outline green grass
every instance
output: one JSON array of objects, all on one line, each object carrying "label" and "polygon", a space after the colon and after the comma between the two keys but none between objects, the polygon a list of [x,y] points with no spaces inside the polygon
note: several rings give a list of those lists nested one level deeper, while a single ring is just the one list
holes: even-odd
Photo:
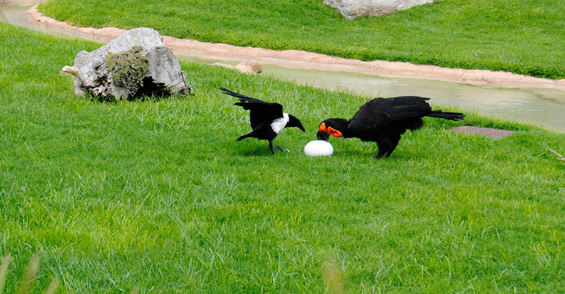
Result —
[{"label": "green grass", "polygon": [[[289,0],[187,1],[149,1],[133,0],[121,1],[99,0],[78,1],[68,0],[51,0],[40,5],[40,10],[51,16],[74,25],[99,27],[116,26],[128,29],[142,26],[154,28],[164,35],[245,46],[261,47],[280,50],[297,49],[362,60],[408,61],[417,64],[429,64],[452,68],[487,69],[555,79],[565,79],[565,29],[565,1],[535,0],[514,1],[510,0],[443,0],[384,17],[347,20],[331,7],[322,4],[322,0]],[[114,11],[120,11],[119,17]]]},{"label": "green grass", "polygon": [[[445,131],[458,123],[427,119],[424,129],[404,135],[395,153],[388,160],[372,161],[377,146],[355,140],[331,140],[336,154],[327,158],[308,158],[301,152],[304,145],[314,138],[319,121],[330,116],[350,116],[366,98],[300,86],[259,75],[245,75],[228,69],[191,63],[181,63],[197,95],[170,99],[107,103],[74,97],[72,79],[57,74],[64,65],[70,65],[78,51],[95,49],[100,45],[83,41],[60,39],[0,23],[0,159],[0,254],[12,256],[6,283],[7,294],[16,289],[30,259],[36,255],[42,259],[34,293],[47,289],[53,278],[60,281],[59,293],[127,293],[137,285],[142,293],[322,293],[326,291],[322,267],[328,261],[334,261],[342,274],[348,293],[432,293],[470,292],[564,293],[565,187],[565,166],[548,148],[565,154],[565,135],[534,127],[490,119],[469,112],[465,124],[503,128],[517,132],[503,141]],[[283,103],[288,111],[301,119],[308,133],[288,128],[275,141],[291,151],[271,155],[266,142],[249,139],[237,143],[235,139],[249,130],[247,113],[233,105],[235,99],[219,92],[221,86],[256,97]]]}]

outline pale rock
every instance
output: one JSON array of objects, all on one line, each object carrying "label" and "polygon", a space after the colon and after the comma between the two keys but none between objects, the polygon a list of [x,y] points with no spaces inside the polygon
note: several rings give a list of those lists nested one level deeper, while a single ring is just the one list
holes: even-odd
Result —
[{"label": "pale rock", "polygon": [[76,78],[78,75],[78,68],[69,66],[64,66],[60,72],[60,75],[67,76],[71,76]]},{"label": "pale rock", "polygon": [[[170,48],[165,46],[159,33],[153,29],[145,28],[136,28],[128,31],[118,37],[105,46],[91,52],[81,51],[76,55],[73,68],[77,71],[75,86],[75,96],[84,97],[86,93],[104,100],[119,99],[132,99],[131,91],[115,84],[107,67],[106,58],[109,53],[119,53],[130,50],[135,46],[139,46],[143,49],[138,53],[148,59],[147,70],[143,79],[143,85],[138,89],[137,93],[152,95],[190,94],[194,93],[186,78],[186,73],[182,71],[177,58]],[[64,68],[62,72],[68,72],[70,68]]]},{"label": "pale rock", "polygon": [[399,11],[408,9],[412,7],[431,3],[435,0],[324,0],[323,3],[332,7],[339,11],[346,19],[353,19],[357,17],[371,17],[397,13]]},{"label": "pale rock", "polygon": [[253,60],[245,60],[236,65],[232,65],[221,63],[213,63],[212,65],[225,67],[226,68],[234,69],[238,70],[243,73],[251,73],[255,74],[263,72],[262,71],[262,67],[260,63],[256,62]]},{"label": "pale rock", "polygon": [[260,73],[262,72],[262,68],[261,64],[252,60],[246,60],[236,65],[235,68],[244,73]]}]

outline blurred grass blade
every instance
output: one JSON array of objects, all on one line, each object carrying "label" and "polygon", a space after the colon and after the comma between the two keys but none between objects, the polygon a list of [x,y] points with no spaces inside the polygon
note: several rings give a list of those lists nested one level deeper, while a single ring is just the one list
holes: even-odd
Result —
[{"label": "blurred grass blade", "polygon": [[548,150],[555,154],[558,158],[560,160],[565,162],[565,156],[562,155],[556,151],[550,148],[548,148]]},{"label": "blurred grass blade", "polygon": [[2,259],[2,263],[0,269],[0,294],[2,294],[4,290],[6,280],[7,272],[10,260],[11,259],[9,254],[8,254]]},{"label": "blurred grass blade", "polygon": [[59,285],[59,281],[58,280],[54,278],[48,288],[46,292],[46,294],[52,294],[56,293],[56,289],[57,290]]},{"label": "blurred grass blade", "polygon": [[329,291],[329,293],[334,294],[346,294],[345,287],[345,282],[343,273],[335,261],[331,260],[327,260],[322,265],[322,273],[326,283],[326,287]]},{"label": "blurred grass blade", "polygon": [[39,269],[39,257],[37,256],[33,256],[23,277],[19,288],[17,292],[19,294],[24,294],[31,293],[33,282],[36,276]]}]

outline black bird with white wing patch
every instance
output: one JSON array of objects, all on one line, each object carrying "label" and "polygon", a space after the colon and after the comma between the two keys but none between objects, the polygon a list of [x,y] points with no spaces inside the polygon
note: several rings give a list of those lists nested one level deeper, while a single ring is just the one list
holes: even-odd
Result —
[{"label": "black bird with white wing patch", "polygon": [[402,97],[384,98],[375,98],[363,104],[360,108],[350,120],[339,118],[332,118],[324,120],[320,125],[317,135],[317,139],[328,141],[330,135],[337,137],[351,138],[355,137],[365,141],[377,142],[376,143],[380,152],[373,158],[378,159],[384,156],[388,158],[397,146],[403,133],[407,130],[417,130],[423,126],[423,122],[422,117],[426,116],[451,120],[460,120],[464,118],[465,114],[454,112],[444,112],[441,110],[433,110],[427,102],[430,98],[414,96],[400,96]]},{"label": "black bird with white wing patch", "polygon": [[273,144],[280,150],[284,152],[284,149],[279,145],[272,142],[277,136],[281,130],[287,127],[296,127],[306,132],[299,119],[287,113],[283,113],[283,106],[278,103],[272,103],[249,97],[229,90],[224,88],[220,88],[224,93],[237,98],[241,101],[234,104],[250,111],[250,121],[252,130],[253,131],[238,138],[237,141],[247,138],[252,137],[262,140],[268,140],[270,149],[273,154],[275,153],[273,148]]}]

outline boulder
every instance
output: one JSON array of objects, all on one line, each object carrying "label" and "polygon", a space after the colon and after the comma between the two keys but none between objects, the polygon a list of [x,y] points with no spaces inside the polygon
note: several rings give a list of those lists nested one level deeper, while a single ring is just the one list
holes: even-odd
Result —
[{"label": "boulder", "polygon": [[250,73],[257,74],[262,72],[262,67],[260,63],[256,62],[253,60],[245,60],[236,65],[232,65],[221,63],[213,63],[212,65],[220,66],[232,69],[234,69],[238,70],[243,73]]},{"label": "boulder", "polygon": [[339,11],[342,15],[348,19],[353,19],[357,17],[371,17],[389,14],[393,14],[399,11],[408,9],[415,6],[431,3],[435,0],[324,0],[323,3],[332,7]]},{"label": "boulder", "polygon": [[262,72],[262,68],[261,64],[252,60],[245,60],[236,65],[235,68],[236,69],[243,73],[260,73]]},{"label": "boulder", "polygon": [[153,29],[145,28],[137,28],[126,32],[106,45],[89,53],[85,51],[80,52],[76,55],[73,68],[64,67],[61,73],[76,74],[75,89],[75,96],[84,97],[86,93],[103,100],[114,100],[132,99],[141,95],[154,95],[159,96],[177,94],[193,94],[193,90],[186,80],[186,73],[182,71],[177,58],[170,48],[165,46],[159,33]]}]

